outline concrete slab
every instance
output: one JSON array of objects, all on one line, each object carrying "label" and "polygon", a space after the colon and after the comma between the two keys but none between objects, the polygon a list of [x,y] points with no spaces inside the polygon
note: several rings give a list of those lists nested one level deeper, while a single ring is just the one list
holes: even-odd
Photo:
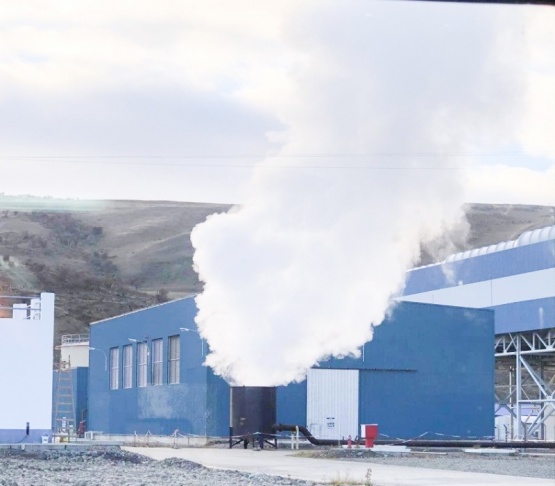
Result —
[{"label": "concrete slab", "polygon": [[128,451],[144,455],[159,460],[167,458],[180,458],[196,462],[211,468],[236,470],[254,473],[261,473],[321,482],[340,480],[364,483],[369,469],[371,470],[371,481],[374,486],[490,486],[523,486],[553,486],[553,480],[528,478],[478,473],[384,465],[370,463],[293,457],[291,451],[282,451],[241,449],[189,448],[182,449],[123,447]]},{"label": "concrete slab", "polygon": [[0,444],[0,450],[5,449],[21,450],[28,452],[43,452],[48,450],[59,451],[71,451],[77,453],[86,452],[92,450],[102,449],[112,451],[117,451],[121,449],[121,444],[114,442],[90,442],[80,441],[82,442],[64,443],[48,443],[44,444],[34,443],[8,444]]},{"label": "concrete slab", "polygon": [[411,449],[406,446],[386,445],[376,445],[370,449],[374,452],[397,454],[401,453],[402,454],[406,454],[411,452]]},{"label": "concrete slab", "polygon": [[485,448],[481,449],[475,448],[477,449],[464,449],[464,453],[470,454],[485,455],[514,455],[518,453],[517,449],[501,449]]}]

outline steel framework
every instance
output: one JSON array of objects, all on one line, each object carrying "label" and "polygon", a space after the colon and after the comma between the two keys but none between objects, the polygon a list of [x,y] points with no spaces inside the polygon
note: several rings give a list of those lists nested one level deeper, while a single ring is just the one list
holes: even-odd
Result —
[{"label": "steel framework", "polygon": [[495,347],[496,371],[496,397],[497,405],[496,414],[503,408],[509,411],[512,418],[509,436],[511,440],[524,440],[535,438],[542,440],[546,439],[545,425],[548,418],[555,414],[555,328],[519,333],[511,333],[496,336]]}]

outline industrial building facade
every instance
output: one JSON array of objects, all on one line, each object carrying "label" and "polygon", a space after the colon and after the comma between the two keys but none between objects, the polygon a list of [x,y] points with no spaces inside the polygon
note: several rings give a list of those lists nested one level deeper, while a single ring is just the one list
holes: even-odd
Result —
[{"label": "industrial building facade", "polygon": [[[494,332],[492,311],[413,303],[398,303],[384,323],[375,327],[373,340],[364,345],[359,358],[331,359],[308,371],[308,380],[277,388],[277,422],[307,426],[315,437],[332,439],[359,435],[361,423],[378,423],[383,437],[406,438],[420,436],[489,437],[493,435]],[[197,311],[194,298],[186,298],[90,324],[90,345],[95,349],[90,353],[88,429],[112,434],[151,434],[169,435],[175,432],[204,436],[227,436],[229,432],[229,385],[203,364],[208,348],[196,330],[194,319]]]},{"label": "industrial building facade", "polygon": [[555,225],[525,232],[516,239],[450,256],[444,262],[414,269],[409,272],[402,300],[407,301],[490,309],[495,313],[496,398],[497,402],[496,413],[499,417],[498,438],[555,440]]}]

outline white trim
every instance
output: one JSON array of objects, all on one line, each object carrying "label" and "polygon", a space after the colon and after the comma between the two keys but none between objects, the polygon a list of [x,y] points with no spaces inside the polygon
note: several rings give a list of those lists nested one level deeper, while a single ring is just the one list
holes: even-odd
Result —
[{"label": "white trim", "polygon": [[396,300],[403,301],[476,308],[482,308],[555,297],[555,268],[547,269],[478,282],[413,294],[400,297]]},{"label": "white trim", "polygon": [[89,325],[93,325],[122,317],[136,313],[166,305],[193,298],[200,294],[194,293],[189,296],[162,303],[139,309],[122,314],[114,316],[100,320],[91,322]]}]

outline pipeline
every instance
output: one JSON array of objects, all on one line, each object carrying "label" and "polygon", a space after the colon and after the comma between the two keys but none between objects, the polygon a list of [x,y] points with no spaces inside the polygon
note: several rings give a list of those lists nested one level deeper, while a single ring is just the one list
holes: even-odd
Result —
[{"label": "pipeline", "polygon": [[[540,449],[555,449],[555,442],[540,442],[520,441],[498,442],[483,440],[469,441],[461,440],[434,440],[410,439],[408,440],[374,440],[375,445],[399,445],[411,447],[470,448],[476,447],[495,448],[504,448],[527,449],[535,448]],[[321,446],[347,445],[348,441],[344,440],[316,439],[305,426],[297,425],[275,424],[272,428],[274,432],[278,432],[285,431],[294,432],[298,429],[311,444]]]},{"label": "pipeline", "polygon": [[380,445],[403,445],[409,447],[435,447],[446,448],[450,447],[457,448],[471,448],[475,447],[486,448],[504,448],[527,449],[531,448],[542,449],[555,449],[555,442],[551,441],[550,442],[520,441],[508,441],[508,442],[481,440],[432,440],[411,439],[407,440],[374,440],[375,444]]},{"label": "pipeline", "polygon": [[322,446],[347,445],[347,440],[342,440],[320,439],[315,438],[306,427],[299,425],[274,424],[272,428],[274,432],[279,432],[283,431],[296,432],[297,428],[305,437],[308,441],[314,445]]}]

